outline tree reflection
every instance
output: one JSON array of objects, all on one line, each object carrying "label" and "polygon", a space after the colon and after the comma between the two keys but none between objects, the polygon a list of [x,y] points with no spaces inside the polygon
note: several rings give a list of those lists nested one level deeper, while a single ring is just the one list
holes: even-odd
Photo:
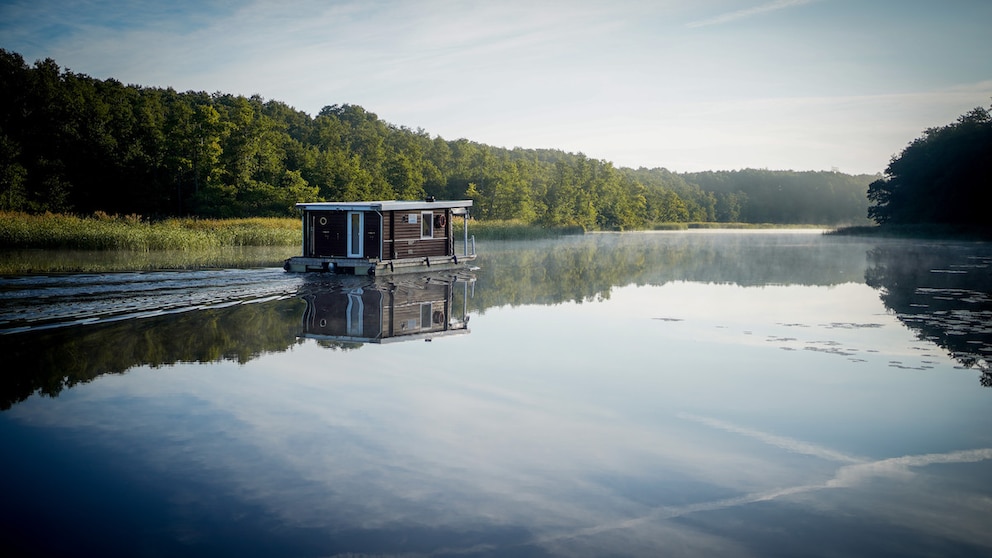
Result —
[{"label": "tree reflection", "polygon": [[244,363],[265,353],[285,351],[297,342],[301,302],[294,298],[268,302],[194,311],[147,318],[0,335],[0,351],[4,355],[5,371],[0,382],[0,408],[5,409],[37,392],[54,398],[64,389],[90,381],[103,374],[123,373],[136,366],[162,367],[183,362],[205,362],[227,360]]},{"label": "tree reflection", "polygon": [[492,306],[534,304],[554,304],[608,299],[612,288],[629,285],[661,285],[677,281],[686,281],[747,286],[783,285],[808,285],[825,286],[862,281],[865,264],[865,245],[859,241],[804,232],[752,233],[715,232],[711,233],[641,233],[595,234],[538,242],[507,242],[485,245],[477,261],[482,270],[478,275],[479,295],[474,305],[482,311]]},{"label": "tree reflection", "polygon": [[4,354],[5,372],[0,378],[0,408],[7,409],[35,393],[55,397],[65,389],[92,380],[104,374],[119,374],[137,366],[162,367],[186,362],[249,361],[267,353],[284,352],[308,337],[315,339],[320,346],[335,350],[355,350],[364,342],[380,343],[389,340],[422,339],[454,333],[467,333],[467,298],[474,276],[454,277],[413,275],[393,280],[338,276],[309,276],[294,296],[247,304],[227,305],[151,317],[0,334],[0,354]]},{"label": "tree reflection", "polygon": [[943,348],[964,367],[980,370],[980,385],[992,388],[992,373],[989,362],[992,357],[992,256],[983,244],[900,244],[876,247],[868,252],[868,266],[865,277],[867,284],[881,290],[880,297],[885,306],[895,312],[899,320],[916,333],[920,339],[930,341]]}]

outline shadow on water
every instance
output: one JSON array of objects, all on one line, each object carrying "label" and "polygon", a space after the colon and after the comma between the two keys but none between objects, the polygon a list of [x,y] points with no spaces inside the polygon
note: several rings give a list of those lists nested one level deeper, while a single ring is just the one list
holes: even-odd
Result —
[{"label": "shadow on water", "polygon": [[988,246],[983,244],[913,244],[901,243],[873,248],[868,254],[869,266],[865,274],[867,285],[881,290],[880,297],[885,306],[896,314],[897,318],[920,338],[934,343],[944,349],[964,367],[980,370],[982,386],[992,387],[992,260]]}]

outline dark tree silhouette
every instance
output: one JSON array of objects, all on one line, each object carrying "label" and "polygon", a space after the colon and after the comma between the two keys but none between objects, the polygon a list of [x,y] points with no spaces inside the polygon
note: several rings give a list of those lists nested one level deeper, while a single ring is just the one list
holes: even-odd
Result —
[{"label": "dark tree silhouette", "polygon": [[887,167],[884,177],[871,183],[868,192],[869,202],[868,216],[879,224],[960,224],[989,226],[992,222],[992,216],[986,204],[992,185],[992,118],[986,109],[978,107],[961,116],[952,124],[926,130],[923,135],[912,142]]}]

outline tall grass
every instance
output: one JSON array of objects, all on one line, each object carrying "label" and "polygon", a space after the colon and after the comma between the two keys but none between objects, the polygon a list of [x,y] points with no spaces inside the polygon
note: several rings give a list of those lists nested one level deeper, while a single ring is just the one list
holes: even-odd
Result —
[{"label": "tall grass", "polygon": [[182,270],[214,268],[280,267],[285,259],[300,253],[300,246],[227,246],[197,250],[165,250],[143,251],[115,250],[73,250],[69,249],[49,250],[30,249],[24,250],[0,250],[0,276],[9,276],[42,273],[84,272],[89,273],[131,271],[170,270]]},{"label": "tall grass", "polygon": [[121,216],[98,213],[88,217],[59,214],[32,215],[0,211],[0,248],[11,249],[127,250],[131,251],[194,250],[235,246],[284,246],[297,245],[301,242],[300,220],[291,218],[255,218],[220,220],[184,218],[151,222],[134,215]]}]

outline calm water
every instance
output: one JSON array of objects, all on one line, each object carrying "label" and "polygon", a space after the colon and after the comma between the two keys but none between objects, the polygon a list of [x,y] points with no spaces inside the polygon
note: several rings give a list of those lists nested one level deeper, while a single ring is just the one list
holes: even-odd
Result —
[{"label": "calm water", "polygon": [[479,243],[479,270],[454,276],[407,276],[394,281],[291,275],[276,269],[78,275],[0,279],[0,347],[3,356],[0,479],[2,545],[20,555],[217,556],[989,556],[992,548],[992,374],[992,247],[986,244],[923,243],[826,237],[806,232],[601,234],[541,243]]}]

